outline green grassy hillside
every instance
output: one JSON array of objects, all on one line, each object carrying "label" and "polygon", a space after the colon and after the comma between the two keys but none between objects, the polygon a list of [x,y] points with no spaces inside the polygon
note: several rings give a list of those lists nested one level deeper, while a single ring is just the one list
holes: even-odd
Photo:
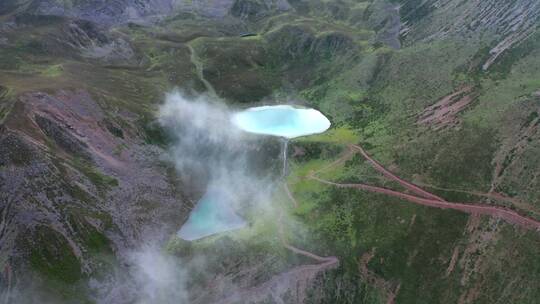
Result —
[{"label": "green grassy hillside", "polygon": [[[337,183],[360,183],[404,191],[399,184],[378,173],[359,153],[347,154],[352,144],[358,144],[390,171],[449,201],[503,207],[540,222],[539,158],[540,152],[540,33],[537,26],[540,10],[534,1],[522,0],[510,3],[449,1],[439,7],[435,1],[317,1],[289,0],[290,8],[280,9],[275,1],[235,1],[228,16],[216,20],[188,13],[170,16],[151,24],[120,24],[110,27],[60,16],[40,16],[23,13],[24,2],[10,1],[0,6],[0,172],[6,188],[0,199],[0,212],[23,228],[0,231],[0,240],[9,245],[0,251],[1,287],[11,286],[11,274],[37,283],[54,302],[91,303],[98,298],[87,285],[92,279],[106,283],[124,245],[119,239],[137,237],[138,225],[159,223],[152,211],[174,225],[189,212],[181,207],[194,189],[185,189],[171,165],[158,157],[171,143],[171,137],[155,123],[155,114],[166,92],[178,87],[190,95],[208,92],[234,107],[291,101],[319,109],[332,120],[332,128],[325,134],[291,141],[289,149],[290,171],[286,181],[299,207],[293,208],[287,195],[278,191],[274,202],[286,210],[291,224],[281,227],[291,244],[321,255],[339,257],[339,267],[314,277],[306,292],[306,303],[535,303],[540,296],[540,233],[497,218],[417,205],[402,199],[378,193],[323,184],[312,176]],[[189,283],[199,304],[221,297],[218,289],[255,287],[292,268],[311,262],[286,250],[279,240],[277,213],[244,232],[189,245],[174,238],[167,247],[168,252],[181,257],[207,256],[209,263]],[[102,150],[80,143],[82,137],[66,124],[37,119],[40,114],[65,117],[79,111],[85,114]],[[133,183],[132,174],[144,171],[157,184]],[[24,204],[14,206],[11,200],[21,198],[8,187],[8,181],[23,189]],[[110,162],[94,162],[86,154],[98,151]],[[283,293],[284,303],[297,303],[294,294]],[[132,213],[126,219],[117,214],[119,205]],[[207,293],[206,283],[221,287]],[[484,23],[473,23],[482,11]],[[114,171],[121,167],[120,163],[134,171]],[[81,107],[80,100],[90,103],[93,107]],[[501,17],[499,11],[515,12]],[[23,223],[28,213],[31,224]],[[509,24],[518,24],[512,33]]]}]

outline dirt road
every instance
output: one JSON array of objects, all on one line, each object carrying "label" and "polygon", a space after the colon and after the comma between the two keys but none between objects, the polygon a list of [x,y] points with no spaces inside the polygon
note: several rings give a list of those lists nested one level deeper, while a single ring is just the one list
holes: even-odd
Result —
[{"label": "dirt road", "polygon": [[[508,222],[528,229],[532,229],[540,231],[540,221],[522,215],[512,210],[503,207],[497,206],[468,203],[464,203],[448,202],[441,198],[395,175],[385,168],[365,152],[363,148],[357,145],[349,145],[349,147],[358,151],[365,159],[369,161],[374,168],[389,179],[397,182],[405,188],[419,195],[417,196],[381,187],[358,183],[358,184],[337,183],[320,178],[316,176],[319,171],[330,169],[328,166],[318,171],[311,172],[307,177],[321,183],[342,188],[353,188],[387,195],[400,198],[413,203],[426,206],[444,209],[451,209],[473,214],[480,214],[500,218]],[[346,157],[351,157],[347,152],[330,166],[334,166],[340,163]]]},{"label": "dirt road", "polygon": [[477,204],[457,203],[436,200],[423,198],[400,192],[380,187],[363,184],[346,184],[336,183],[313,176],[311,178],[325,184],[343,188],[354,188],[367,191],[384,194],[400,198],[417,204],[444,209],[451,209],[473,214],[480,214],[500,218],[512,224],[515,224],[530,229],[534,229],[540,231],[540,222],[536,220],[523,216],[514,211],[502,207],[482,205]]},{"label": "dirt road", "polygon": [[351,144],[350,147],[357,150],[366,160],[370,162],[373,167],[382,174],[389,179],[397,182],[404,187],[409,190],[423,197],[439,201],[443,201],[445,200],[431,193],[424,190],[418,186],[411,183],[395,175],[391,172],[385,168],[379,163],[368,155],[363,148],[357,145]]}]

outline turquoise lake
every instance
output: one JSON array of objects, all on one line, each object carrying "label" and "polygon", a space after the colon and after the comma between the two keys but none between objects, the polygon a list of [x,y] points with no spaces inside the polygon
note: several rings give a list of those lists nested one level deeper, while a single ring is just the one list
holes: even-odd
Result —
[{"label": "turquoise lake", "polygon": [[233,202],[232,198],[226,192],[214,187],[208,189],[204,196],[200,199],[196,206],[192,211],[187,222],[181,228],[178,233],[179,238],[190,241],[200,239],[215,234],[241,228],[245,226],[246,222],[239,216],[235,212],[232,208]]},{"label": "turquoise lake", "polygon": [[269,106],[255,107],[234,114],[231,119],[234,125],[247,132],[261,134],[283,137],[288,139],[307,135],[322,133],[326,131],[331,125],[330,121],[321,113],[317,110],[304,108],[299,108],[288,105],[279,105],[275,106]]}]

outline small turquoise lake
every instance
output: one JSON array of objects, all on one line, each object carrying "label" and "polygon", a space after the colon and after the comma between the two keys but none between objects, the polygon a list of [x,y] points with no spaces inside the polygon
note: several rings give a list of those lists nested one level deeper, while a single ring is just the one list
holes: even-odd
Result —
[{"label": "small turquoise lake", "polygon": [[[331,125],[330,121],[321,113],[314,109],[296,107],[289,105],[277,105],[250,108],[231,115],[231,122],[238,128],[246,132],[280,137],[288,139],[322,133],[329,129]],[[216,234],[246,227],[246,221],[238,215],[232,207],[237,205],[230,193],[218,186],[210,186],[192,211],[188,219],[178,232],[178,236],[185,240],[192,241]],[[286,150],[287,140],[283,147],[284,174],[286,163]]]},{"label": "small turquoise lake", "polygon": [[275,106],[266,106],[250,108],[246,110],[233,114],[231,120],[235,126],[247,132],[282,137],[289,139],[314,134],[323,133],[330,127],[331,123],[322,113],[314,109],[303,108],[299,108],[289,105],[277,105]]},{"label": "small turquoise lake", "polygon": [[227,192],[215,187],[210,187],[192,211],[187,222],[181,228],[178,233],[179,237],[185,240],[191,241],[203,238],[215,234],[242,228],[247,224],[240,216],[238,216],[232,208],[234,202]]}]

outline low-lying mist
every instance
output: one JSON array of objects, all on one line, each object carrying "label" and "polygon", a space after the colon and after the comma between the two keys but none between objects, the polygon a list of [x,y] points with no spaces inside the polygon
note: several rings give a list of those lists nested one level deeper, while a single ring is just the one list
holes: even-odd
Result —
[{"label": "low-lying mist", "polygon": [[234,198],[234,202],[241,202],[252,201],[251,205],[261,208],[266,206],[256,205],[268,200],[262,199],[264,195],[269,195],[274,185],[275,170],[278,165],[275,161],[279,157],[279,140],[267,137],[263,138],[245,133],[236,127],[231,121],[231,117],[234,112],[225,105],[222,101],[214,99],[206,95],[201,95],[194,97],[188,97],[178,91],[167,94],[165,102],[160,108],[158,121],[161,125],[171,136],[173,143],[169,151],[169,158],[173,162],[182,181],[191,182],[190,186],[203,191],[210,185],[221,189]]},{"label": "low-lying mist", "polygon": [[[187,206],[184,218],[178,218],[177,231],[187,219],[189,211],[204,194],[208,188],[217,188],[229,198],[230,207],[249,223],[245,229],[250,229],[256,222],[277,214],[272,202],[272,195],[277,186],[281,170],[280,140],[272,137],[256,136],[245,133],[231,123],[232,110],[222,101],[205,95],[189,96],[177,90],[167,95],[157,114],[157,122],[168,134],[172,141],[162,159],[174,165],[183,197],[192,198],[184,202]],[[222,276],[216,269],[208,266],[210,260],[215,264],[221,262],[227,253],[217,250],[203,253],[195,252],[183,253],[181,249],[169,250],[168,244],[179,241],[178,236],[171,235],[169,243],[159,236],[152,235],[155,231],[142,236],[137,245],[130,250],[123,252],[106,272],[83,281],[90,298],[97,303],[145,303],[180,304],[196,302],[206,303],[208,288],[200,285],[201,278],[218,278]],[[38,282],[33,286],[19,287],[11,291],[10,299],[20,299],[19,303],[34,303],[38,298],[41,303],[64,303],[50,290],[44,291],[40,284],[45,282]],[[221,244],[228,242],[225,238],[217,237],[209,241],[210,247],[214,239]],[[251,250],[237,238],[233,243],[238,244],[246,251]],[[228,288],[234,285],[227,279]],[[235,231],[226,234],[234,237]],[[182,240],[189,247],[190,243]]]},{"label": "low-lying mist", "polygon": [[[244,133],[231,123],[231,116],[234,112],[221,101],[205,95],[191,97],[178,91],[166,95],[165,101],[158,111],[158,121],[173,140],[164,159],[173,163],[181,181],[183,189],[195,202],[202,197],[208,188],[218,188],[228,197],[227,202],[234,205],[230,207],[252,224],[265,214],[275,214],[271,199],[280,170],[280,161],[279,140],[267,137],[263,138]],[[201,277],[200,271],[208,271],[204,255],[182,259],[164,249],[166,244],[157,244],[152,241],[152,236],[147,236],[140,247],[129,254],[127,271],[116,273],[114,281],[115,287],[98,300],[102,303],[116,303],[119,298],[130,299],[125,303],[188,303],[191,296],[188,292],[190,283],[194,277]],[[187,219],[178,219],[179,228]],[[220,259],[213,255],[212,260]]]}]

